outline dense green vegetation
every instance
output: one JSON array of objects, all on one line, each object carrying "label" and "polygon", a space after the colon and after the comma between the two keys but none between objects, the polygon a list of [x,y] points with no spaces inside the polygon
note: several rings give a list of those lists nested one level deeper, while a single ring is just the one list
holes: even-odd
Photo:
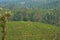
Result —
[{"label": "dense green vegetation", "polygon": [[42,22],[50,24],[54,24],[59,26],[60,20],[60,10],[58,8],[52,9],[41,9],[35,8],[33,9],[21,8],[20,9],[12,10],[13,15],[10,19],[10,20],[15,21],[27,21],[38,22]]},{"label": "dense green vegetation", "polygon": [[[8,0],[10,1],[6,0],[1,0],[0,3],[0,12],[1,14],[5,12],[3,11],[12,11],[12,15],[10,19],[8,20],[15,21],[28,21],[37,22],[41,22],[45,23],[52,24],[59,26],[60,26],[59,23],[60,25],[60,0]],[[5,10],[1,11],[1,9],[2,8]]]},{"label": "dense green vegetation", "polygon": [[[6,38],[4,39],[9,40],[51,40],[55,39],[56,40],[60,40],[59,36],[60,38],[60,28],[55,26],[56,25],[51,25],[38,22],[34,22],[26,21],[28,22],[20,21],[22,22],[16,21],[11,21],[13,22],[9,22],[7,23],[6,32]],[[0,26],[0,40],[1,40],[1,35],[2,37],[1,32],[2,30]]]},{"label": "dense green vegetation", "polygon": [[12,9],[13,10],[2,8],[0,8],[0,14],[4,14],[7,10],[7,12],[13,12],[11,14],[13,15],[8,19],[11,21],[28,21],[37,22],[41,22],[49,24],[53,24],[59,26],[60,26],[59,23],[60,25],[60,9],[57,8],[53,9],[42,9],[38,8],[40,9],[36,8],[28,8],[30,9],[26,8],[15,8],[14,10]]},{"label": "dense green vegetation", "polygon": [[[3,39],[8,40],[60,40],[59,36],[60,38],[60,0],[1,0],[0,3],[0,40],[5,40]],[[7,25],[6,23],[7,21]]]}]

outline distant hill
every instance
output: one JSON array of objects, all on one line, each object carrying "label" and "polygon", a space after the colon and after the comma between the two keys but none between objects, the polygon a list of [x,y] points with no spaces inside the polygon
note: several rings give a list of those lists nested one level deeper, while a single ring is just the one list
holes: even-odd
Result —
[{"label": "distant hill", "polygon": [[39,8],[53,8],[60,7],[60,0],[1,0],[0,2],[0,6],[3,7],[8,8],[17,7],[21,7],[30,8],[34,7],[34,8],[38,7]]}]

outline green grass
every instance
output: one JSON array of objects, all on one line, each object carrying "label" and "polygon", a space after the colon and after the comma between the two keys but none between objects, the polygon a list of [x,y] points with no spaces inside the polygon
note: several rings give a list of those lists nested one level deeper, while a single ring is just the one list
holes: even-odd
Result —
[{"label": "green grass", "polygon": [[[60,40],[60,28],[56,27],[55,25],[51,25],[38,22],[22,22],[24,21],[20,22],[19,21],[15,22],[14,21],[12,22],[8,22],[7,24],[6,31],[6,35],[5,40],[53,40],[55,37],[55,33],[57,35],[56,40]],[[2,30],[0,26],[0,40],[1,40],[1,35],[2,37],[1,32]]]}]

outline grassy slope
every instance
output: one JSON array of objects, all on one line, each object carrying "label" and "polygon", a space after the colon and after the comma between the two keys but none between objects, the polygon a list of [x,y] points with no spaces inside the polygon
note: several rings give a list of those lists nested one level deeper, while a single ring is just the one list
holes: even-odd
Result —
[{"label": "grassy slope", "polygon": [[[9,22],[6,28],[6,38],[4,39],[9,40],[45,40],[43,39],[48,40],[53,40],[54,37],[55,39],[55,33],[57,36],[57,32],[58,33],[60,33],[59,30],[60,29],[56,27],[56,26],[42,23],[36,22]],[[59,38],[60,36],[60,34],[58,34],[57,39],[55,40],[59,40],[60,40]],[[1,40],[1,26],[0,28],[0,40]]]}]

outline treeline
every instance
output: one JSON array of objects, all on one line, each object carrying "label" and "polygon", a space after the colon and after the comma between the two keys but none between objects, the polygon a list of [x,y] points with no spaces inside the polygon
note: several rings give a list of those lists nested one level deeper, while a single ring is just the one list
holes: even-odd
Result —
[{"label": "treeline", "polygon": [[56,8],[54,9],[45,9],[33,8],[18,8],[10,10],[12,11],[12,15],[9,20],[14,21],[28,21],[37,22],[41,22],[50,24],[54,24],[59,26],[60,22],[60,10]]},{"label": "treeline", "polygon": [[28,9],[23,8],[19,9],[13,10],[13,14],[14,14],[11,18],[12,21],[27,21],[38,22],[42,22],[50,24],[59,24],[60,18],[60,10],[56,8],[57,9],[36,9],[38,8],[34,9]]}]

